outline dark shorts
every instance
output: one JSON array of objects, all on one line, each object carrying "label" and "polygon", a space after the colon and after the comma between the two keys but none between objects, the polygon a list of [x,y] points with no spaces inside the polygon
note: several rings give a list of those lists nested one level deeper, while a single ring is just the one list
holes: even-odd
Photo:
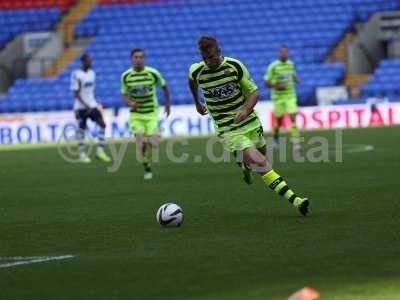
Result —
[{"label": "dark shorts", "polygon": [[80,109],[75,111],[75,116],[79,124],[79,128],[84,129],[88,128],[87,127],[87,120],[89,119],[96,123],[100,125],[104,123],[103,119],[102,114],[97,108],[94,108],[90,109]]}]

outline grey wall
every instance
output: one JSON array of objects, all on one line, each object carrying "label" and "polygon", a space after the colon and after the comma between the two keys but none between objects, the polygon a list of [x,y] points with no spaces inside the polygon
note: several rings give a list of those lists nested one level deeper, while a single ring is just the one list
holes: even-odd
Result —
[{"label": "grey wall", "polygon": [[398,34],[397,34],[393,41],[391,43],[389,47],[389,53],[391,57],[393,57],[400,58],[400,33]]},{"label": "grey wall", "polygon": [[62,41],[61,37],[59,33],[53,32],[55,33],[51,33],[50,37],[45,44],[40,47],[37,51],[33,53],[27,65],[27,73],[28,77],[39,77],[42,75],[43,71],[47,69],[54,61],[56,59],[61,55],[62,51]]},{"label": "grey wall", "polygon": [[[5,93],[9,87],[18,78],[24,78],[31,75],[40,76],[43,69],[53,62],[55,58],[59,56],[61,52],[61,43],[59,35],[57,33],[49,32],[35,32],[33,33],[25,33],[15,38],[12,42],[8,43],[5,49],[0,54],[0,94]],[[36,64],[36,67],[31,68],[31,64]]]},{"label": "grey wall", "polygon": [[371,73],[374,69],[379,61],[379,60],[383,55],[383,49],[379,40],[380,28],[380,14],[375,14],[371,20],[365,24],[357,36],[349,46],[348,51],[349,72],[354,74],[363,73]]},{"label": "grey wall", "polygon": [[22,36],[19,36],[11,42],[7,44],[6,48],[0,53],[0,93],[5,93],[9,86],[16,78],[20,77],[24,77],[26,74],[26,62],[24,58],[24,40]]},{"label": "grey wall", "polygon": [[[372,73],[381,59],[388,55],[388,57],[400,57],[400,33],[397,33],[393,39],[393,31],[390,31],[385,27],[383,31],[380,26],[389,20],[389,22],[400,20],[400,11],[377,13],[359,30],[358,35],[349,46],[348,50],[349,72],[354,74],[363,73]],[[383,45],[383,41],[387,41],[387,50]]]}]

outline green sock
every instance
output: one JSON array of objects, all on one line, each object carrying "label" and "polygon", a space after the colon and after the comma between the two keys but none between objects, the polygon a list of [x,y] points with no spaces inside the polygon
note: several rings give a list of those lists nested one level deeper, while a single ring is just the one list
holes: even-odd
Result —
[{"label": "green sock", "polygon": [[242,167],[243,170],[250,171],[252,170],[250,166],[245,163],[243,163],[241,167]]},{"label": "green sock", "polygon": [[143,154],[143,165],[146,172],[151,172],[151,163],[150,154],[151,152],[149,148],[146,148]]},{"label": "green sock", "polygon": [[283,197],[291,203],[296,207],[300,205],[302,201],[302,199],[295,194],[288,186],[282,177],[277,173],[276,173],[273,169],[262,176],[262,178],[266,185],[273,190],[278,194]]},{"label": "green sock", "polygon": [[276,124],[273,129],[273,135],[274,139],[278,139],[279,135],[279,126]]},{"label": "green sock", "polygon": [[298,143],[299,141],[299,134],[297,125],[294,121],[291,126],[291,131],[290,129],[291,135],[293,142]]}]

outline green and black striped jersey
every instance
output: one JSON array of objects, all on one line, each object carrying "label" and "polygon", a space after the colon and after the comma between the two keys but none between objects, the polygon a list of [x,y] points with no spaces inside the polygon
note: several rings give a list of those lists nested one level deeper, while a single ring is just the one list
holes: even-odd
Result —
[{"label": "green and black striped jersey", "polygon": [[158,114],[158,109],[159,105],[157,97],[156,88],[157,85],[162,87],[166,85],[166,82],[160,73],[160,72],[153,68],[145,66],[143,70],[139,71],[134,70],[134,68],[131,68],[124,72],[121,77],[121,93],[128,95],[129,99],[137,103],[138,107],[136,113],[145,114],[153,113]]},{"label": "green and black striped jersey", "polygon": [[264,76],[264,81],[269,81],[274,84],[279,83],[286,83],[287,88],[283,90],[272,89],[271,95],[273,100],[285,99],[289,99],[296,98],[296,93],[294,83],[294,79],[296,75],[296,71],[295,64],[290,60],[284,61],[276,60],[270,64],[267,69]]},{"label": "green and black striped jersey", "polygon": [[206,107],[214,122],[215,129],[218,135],[226,131],[232,131],[252,123],[256,126],[260,126],[260,122],[255,112],[251,112],[247,118],[238,124],[234,124],[234,116],[244,107],[247,96],[257,90],[257,86],[251,78],[247,68],[238,60],[226,56],[220,66],[216,69],[209,69],[204,61],[191,65],[189,72],[189,78],[197,83],[203,93]]}]

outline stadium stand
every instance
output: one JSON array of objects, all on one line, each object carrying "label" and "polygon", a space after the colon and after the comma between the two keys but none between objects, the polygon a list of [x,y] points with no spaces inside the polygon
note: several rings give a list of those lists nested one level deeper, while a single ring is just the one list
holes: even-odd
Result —
[{"label": "stadium stand", "polygon": [[5,44],[21,33],[29,31],[30,32],[53,29],[52,28],[60,18],[63,12],[67,10],[69,6],[73,4],[76,0],[41,0],[37,1],[0,1],[0,50],[5,46]]},{"label": "stadium stand", "polygon": [[0,2],[0,9],[9,9],[32,8],[53,8],[57,7],[63,11],[67,10],[69,6],[73,4],[76,0],[33,0],[29,1],[23,0],[3,0],[1,1]]},{"label": "stadium stand", "polygon": [[366,84],[361,87],[361,96],[385,96],[391,98],[396,98],[400,97],[400,59],[393,59],[391,60],[381,60],[379,65],[372,76],[371,76]]},{"label": "stadium stand", "polygon": [[27,31],[36,31],[47,30],[51,29],[60,17],[61,16],[61,12],[59,8],[48,8],[32,9],[18,9],[0,10],[0,49],[4,47],[7,42],[11,41],[15,37],[20,34]]},{"label": "stadium stand", "polygon": [[[336,85],[340,83],[344,75],[344,65],[337,63],[323,63],[324,59],[355,21],[366,20],[373,12],[394,9],[400,4],[395,0],[290,0],[274,2],[259,0],[249,2],[241,0],[230,0],[148,1],[122,1],[102,0],[100,5],[96,6],[76,28],[76,37],[92,37],[92,41],[85,50],[93,56],[94,68],[97,73],[97,97],[108,107],[118,107],[123,106],[119,90],[120,74],[130,66],[129,51],[134,47],[143,47],[147,53],[147,64],[158,68],[165,76],[171,88],[173,104],[185,104],[191,102],[187,85],[187,71],[190,64],[200,59],[196,49],[196,39],[203,34],[213,34],[219,39],[225,55],[241,59],[248,67],[262,93],[263,99],[268,99],[269,93],[264,87],[262,79],[267,64],[276,58],[279,46],[284,43],[291,47],[291,56],[297,65],[302,84],[298,86],[300,105],[315,105],[315,87]],[[29,79],[17,80],[5,100],[0,102],[0,112],[61,110],[71,108],[72,104],[71,95],[68,89],[68,82],[71,71],[79,66],[79,58],[72,63],[56,78],[51,80],[37,79]]]}]

